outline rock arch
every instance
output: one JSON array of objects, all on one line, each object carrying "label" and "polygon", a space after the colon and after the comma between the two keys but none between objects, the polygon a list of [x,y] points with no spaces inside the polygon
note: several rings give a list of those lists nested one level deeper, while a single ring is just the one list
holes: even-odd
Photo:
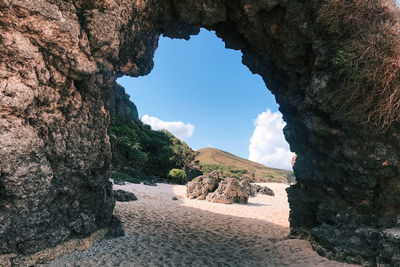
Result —
[{"label": "rock arch", "polygon": [[[365,110],[371,110],[373,120],[376,116],[371,105],[364,110],[339,104],[347,98],[340,97],[344,85],[337,83],[336,75],[339,71],[332,65],[350,54],[338,48],[334,38],[337,34],[346,41],[351,40],[351,35],[340,35],[340,31],[360,22],[342,17],[323,19],[327,7],[360,5],[366,14],[380,11],[379,16],[372,16],[376,24],[394,27],[397,31],[382,34],[388,40],[398,40],[398,21],[394,1],[325,0],[321,1],[251,0],[234,1],[188,0],[181,1],[169,0],[74,1],[42,0],[31,1],[3,0],[0,5],[0,204],[0,254],[31,254],[75,237],[85,236],[110,224],[114,202],[107,173],[110,162],[110,149],[107,131],[109,120],[108,108],[113,95],[113,82],[121,75],[139,76],[149,73],[153,66],[152,60],[160,34],[175,38],[187,38],[198,33],[200,27],[216,31],[229,48],[243,51],[243,64],[262,76],[267,86],[275,95],[286,122],[285,135],[297,157],[294,169],[298,183],[288,190],[291,210],[290,219],[292,235],[310,239],[318,253],[337,259],[358,262],[394,264],[399,261],[400,189],[400,130],[397,109],[391,110],[392,117],[377,119],[376,125],[381,126],[385,120],[384,131],[370,123],[361,124],[357,118],[363,118]],[[385,100],[385,93],[372,99],[372,103],[378,104]],[[398,94],[391,92],[393,106],[398,105]],[[394,73],[394,83],[399,84],[399,74]]]}]

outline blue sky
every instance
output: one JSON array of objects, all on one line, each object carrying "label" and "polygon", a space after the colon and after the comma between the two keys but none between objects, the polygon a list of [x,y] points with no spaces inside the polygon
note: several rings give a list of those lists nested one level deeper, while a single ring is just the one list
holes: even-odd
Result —
[{"label": "blue sky", "polygon": [[266,88],[264,83],[259,75],[254,75],[241,62],[241,52],[224,48],[224,43],[211,32],[202,29],[198,36],[194,36],[188,41],[161,37],[154,59],[155,67],[149,75],[137,78],[123,77],[117,81],[124,86],[132,101],[137,105],[140,118],[154,129],[166,128],[185,141],[195,150],[205,147],[215,147],[237,155],[244,158],[249,158],[272,167],[279,167],[290,168],[289,159],[282,165],[282,157],[289,158],[287,145],[283,138],[281,130],[283,123],[274,97]]}]

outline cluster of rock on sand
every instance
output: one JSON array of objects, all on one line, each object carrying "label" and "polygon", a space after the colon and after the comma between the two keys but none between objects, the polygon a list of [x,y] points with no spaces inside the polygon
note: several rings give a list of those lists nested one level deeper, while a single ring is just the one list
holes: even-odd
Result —
[{"label": "cluster of rock on sand", "polygon": [[266,186],[262,186],[255,184],[250,184],[247,179],[240,179],[229,177],[222,180],[223,174],[220,170],[216,170],[208,174],[198,177],[192,181],[187,183],[186,187],[186,196],[191,199],[205,200],[216,203],[232,204],[233,203],[248,203],[248,198],[251,196],[255,196],[256,193],[261,193],[267,195],[274,196],[274,192]]}]

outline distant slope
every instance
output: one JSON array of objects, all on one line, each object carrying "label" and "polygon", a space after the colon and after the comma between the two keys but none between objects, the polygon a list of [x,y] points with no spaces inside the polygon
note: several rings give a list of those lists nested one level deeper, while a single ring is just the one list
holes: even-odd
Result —
[{"label": "distant slope", "polygon": [[239,157],[227,152],[214,148],[204,148],[197,151],[198,153],[195,160],[199,162],[203,169],[209,169],[210,165],[219,165],[232,168],[241,170],[246,169],[252,178],[255,182],[275,182],[286,183],[294,181],[294,176],[292,171],[284,170],[280,169],[270,168],[258,163],[245,159]]}]

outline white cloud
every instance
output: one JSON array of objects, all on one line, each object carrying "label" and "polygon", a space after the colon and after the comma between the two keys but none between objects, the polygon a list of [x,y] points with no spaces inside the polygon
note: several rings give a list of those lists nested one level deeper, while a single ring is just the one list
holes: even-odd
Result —
[{"label": "white cloud", "polygon": [[195,129],[195,126],[189,123],[186,124],[180,121],[172,122],[167,122],[163,121],[158,118],[149,116],[150,115],[144,115],[141,119],[143,123],[150,125],[153,130],[158,130],[165,129],[167,130],[180,139],[185,141],[187,139],[192,135]]},{"label": "white cloud", "polygon": [[257,118],[254,120],[255,128],[253,135],[250,140],[249,153],[249,160],[251,160],[265,165],[271,167],[285,169],[292,169],[291,160],[295,153],[290,152],[289,146],[285,139],[282,131],[285,125],[286,125],[282,118],[282,114],[279,112],[272,113],[268,108],[265,112],[259,114]]}]

